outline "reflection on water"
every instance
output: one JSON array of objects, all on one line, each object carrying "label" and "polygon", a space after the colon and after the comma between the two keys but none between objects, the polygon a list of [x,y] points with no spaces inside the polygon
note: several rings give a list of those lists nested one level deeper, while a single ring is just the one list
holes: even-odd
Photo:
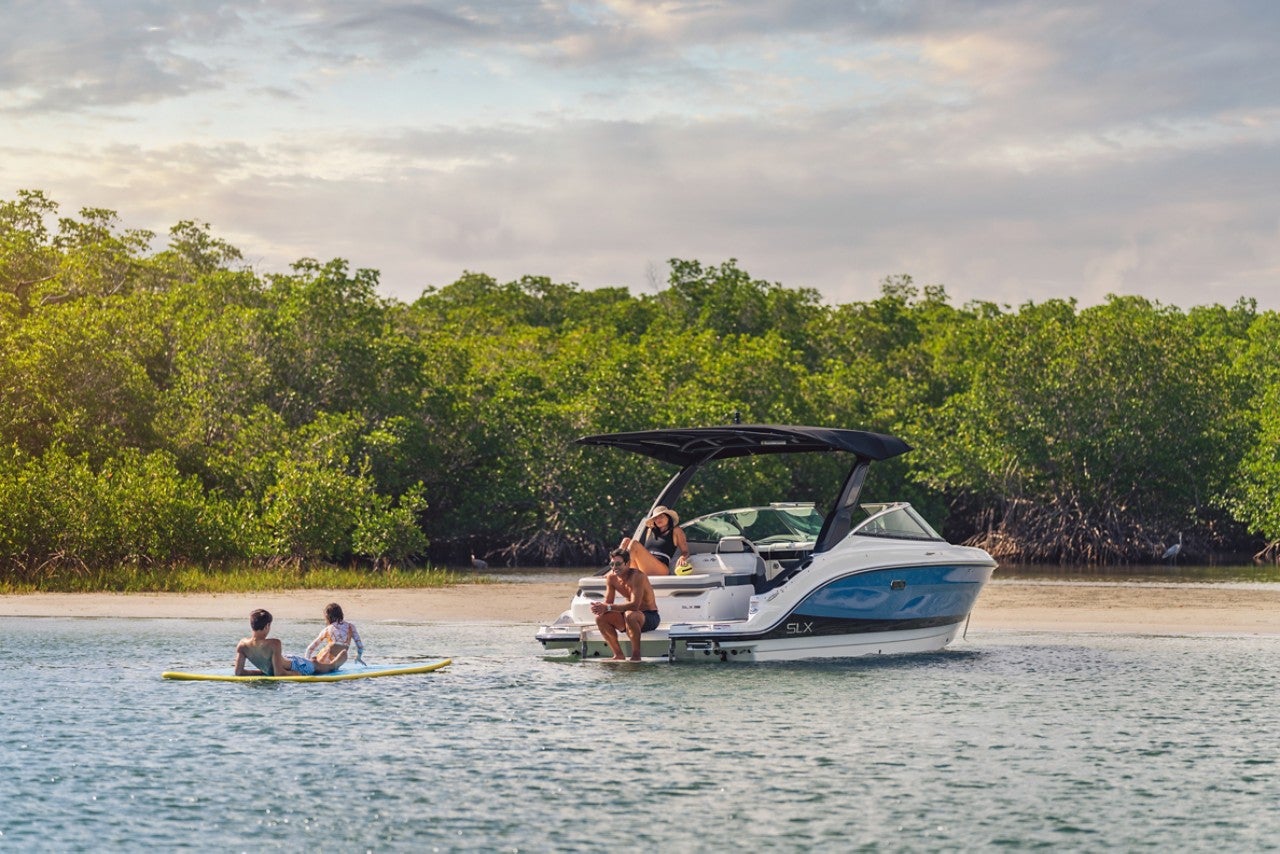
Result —
[{"label": "reflection on water", "polygon": [[[241,621],[13,619],[0,636],[4,737],[0,742],[0,850],[154,848],[600,851],[625,844],[647,850],[921,850],[1052,849],[1257,850],[1275,845],[1280,823],[1274,802],[1280,779],[1274,748],[1280,734],[1280,638],[1083,636],[970,631],[967,641],[942,654],[781,665],[610,665],[546,660],[526,624],[360,623],[372,662],[451,656],[456,664],[436,674],[319,685],[163,682],[162,669],[227,666]],[[316,624],[285,621],[275,627],[290,649],[311,639]]]}]

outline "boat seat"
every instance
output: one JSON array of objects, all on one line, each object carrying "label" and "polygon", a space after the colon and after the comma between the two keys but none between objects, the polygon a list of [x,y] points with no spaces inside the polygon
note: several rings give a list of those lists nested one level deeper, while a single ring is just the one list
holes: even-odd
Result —
[{"label": "boat seat", "polygon": [[[746,576],[729,576],[722,570],[713,568],[713,571],[680,576],[675,575],[650,577],[650,583],[657,595],[661,596],[674,592],[694,592],[711,590],[735,584],[734,578],[742,578]],[[600,576],[591,576],[578,579],[579,594],[595,594],[602,597],[608,587],[605,578]]]},{"label": "boat seat", "polygon": [[746,537],[736,535],[722,537],[717,544],[716,553],[723,563],[750,573],[754,577],[764,579],[766,572],[766,566],[765,562],[755,547]]},{"label": "boat seat", "polygon": [[800,562],[799,565],[786,569],[780,572],[771,579],[767,579],[756,584],[756,594],[762,594],[782,586],[804,569],[808,567],[811,562],[811,558]]}]

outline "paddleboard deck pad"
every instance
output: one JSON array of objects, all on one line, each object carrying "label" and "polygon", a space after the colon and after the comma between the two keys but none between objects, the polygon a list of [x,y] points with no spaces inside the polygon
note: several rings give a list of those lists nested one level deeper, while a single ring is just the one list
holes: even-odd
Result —
[{"label": "paddleboard deck pad", "polygon": [[306,676],[302,675],[275,676],[253,675],[236,676],[232,668],[194,672],[167,671],[161,674],[162,679],[186,681],[270,682],[332,682],[379,677],[418,674],[433,672],[451,664],[451,658],[428,662],[416,662],[400,664],[346,668],[327,674]]}]

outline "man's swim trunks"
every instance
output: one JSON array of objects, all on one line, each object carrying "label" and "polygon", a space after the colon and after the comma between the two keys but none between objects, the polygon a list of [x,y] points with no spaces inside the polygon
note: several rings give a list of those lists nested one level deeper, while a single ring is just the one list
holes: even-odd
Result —
[{"label": "man's swim trunks", "polygon": [[659,624],[660,620],[659,611],[655,610],[647,610],[642,612],[645,618],[642,628],[642,632],[646,632],[654,630]]}]

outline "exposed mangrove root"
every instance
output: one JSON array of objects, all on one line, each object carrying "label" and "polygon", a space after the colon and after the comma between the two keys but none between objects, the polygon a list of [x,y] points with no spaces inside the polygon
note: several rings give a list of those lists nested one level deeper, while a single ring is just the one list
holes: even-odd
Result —
[{"label": "exposed mangrove root", "polygon": [[[1118,508],[1084,509],[1078,502],[1064,498],[1046,505],[1023,499],[1012,499],[980,512],[981,532],[965,540],[965,544],[984,548],[998,560],[1021,563],[1067,563],[1112,564],[1159,562],[1172,543],[1178,542],[1177,535],[1162,527],[1158,530],[1143,524]],[[1183,559],[1197,548],[1195,540],[1185,539],[1177,558]]]},{"label": "exposed mangrove root", "polygon": [[[952,506],[948,539],[983,548],[1003,563],[1123,565],[1204,561],[1225,554],[1244,561],[1257,547],[1238,525],[1227,518],[1206,513],[1191,521],[1150,520],[1120,501],[1102,508],[1085,507],[1081,502],[1064,496],[1047,503],[1022,498],[988,502],[971,498]],[[474,540],[447,543],[435,538],[433,548],[435,559],[465,563],[472,552],[494,565],[523,566],[602,566],[614,542],[603,542],[550,525],[541,530],[530,530],[510,543],[491,543],[483,551]],[[1255,561],[1280,563],[1280,540],[1255,555]],[[1174,556],[1164,557],[1171,546],[1182,543]]]},{"label": "exposed mangrove root", "polygon": [[494,552],[497,558],[508,565],[539,566],[581,566],[604,562],[608,550],[585,537],[554,531],[538,531]]}]

